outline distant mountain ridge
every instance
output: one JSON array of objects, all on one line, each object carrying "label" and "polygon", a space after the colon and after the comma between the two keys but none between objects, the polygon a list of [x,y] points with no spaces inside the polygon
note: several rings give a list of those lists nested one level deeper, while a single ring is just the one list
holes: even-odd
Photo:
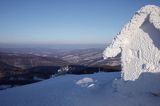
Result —
[{"label": "distant mountain ridge", "polygon": [[116,66],[120,65],[120,56],[113,58],[108,58],[108,60],[104,60],[103,57],[102,53],[104,49],[105,48],[92,48],[78,49],[70,50],[52,49],[41,49],[41,50],[37,48],[38,49],[21,49],[13,48],[10,50],[9,48],[4,50],[0,48],[0,51],[4,51],[5,52],[0,52],[0,60],[1,60],[6,63],[17,67],[26,68],[30,68],[36,66],[49,66],[51,65],[58,66],[56,65],[61,66],[69,64],[81,65],[90,66],[98,66],[102,65]]},{"label": "distant mountain ridge", "polygon": [[47,57],[39,56],[31,54],[25,54],[9,53],[2,53],[1,51],[0,56],[0,61],[9,65],[17,67],[24,69],[25,69],[38,66],[54,66],[52,65],[58,66],[62,66],[67,64],[67,62],[65,62],[65,61],[58,58],[52,57]]},{"label": "distant mountain ridge", "polygon": [[103,66],[107,65],[108,66],[119,66],[120,64],[120,56],[115,57],[113,58],[109,58],[106,60],[103,59],[103,57],[102,53],[104,49],[98,48],[90,48],[88,49],[80,49],[74,50],[64,53],[61,57],[61,59],[70,63],[71,64],[85,65],[88,66]]},{"label": "distant mountain ridge", "polygon": [[[17,86],[21,85],[28,84],[40,81],[56,76],[67,74],[78,74],[76,75],[85,74],[92,74],[98,72],[115,72],[120,71],[119,60],[119,58],[111,58],[107,60],[103,60],[102,55],[102,53],[103,49],[90,48],[88,49],[78,49],[66,51],[64,50],[56,50],[56,52],[54,52],[55,50],[51,51],[45,50],[38,51],[30,48],[29,52],[23,52],[26,50],[20,50],[16,49],[15,52],[12,48],[12,52],[2,51],[0,53],[0,89],[4,89],[3,85],[10,85],[9,87]],[[1,87],[2,84],[2,88]]]}]

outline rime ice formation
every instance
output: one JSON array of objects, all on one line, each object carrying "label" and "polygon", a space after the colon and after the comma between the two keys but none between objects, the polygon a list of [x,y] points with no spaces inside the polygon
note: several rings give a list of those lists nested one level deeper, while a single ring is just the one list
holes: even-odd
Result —
[{"label": "rime ice formation", "polygon": [[104,58],[113,57],[114,57],[120,53],[121,53],[122,69],[122,76],[124,80],[135,80],[139,77],[141,73],[146,72],[150,72],[154,73],[156,72],[160,72],[160,7],[153,5],[148,5],[143,7],[138,11],[135,14],[128,24],[125,25],[125,26],[120,32],[117,36],[112,42],[110,46],[106,48],[103,54],[104,54]]}]

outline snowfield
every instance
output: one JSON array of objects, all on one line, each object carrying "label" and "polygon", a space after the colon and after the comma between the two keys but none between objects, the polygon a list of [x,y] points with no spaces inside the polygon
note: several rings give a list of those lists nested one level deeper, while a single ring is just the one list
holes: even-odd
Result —
[{"label": "snowfield", "polygon": [[[160,98],[159,96],[155,96],[149,91],[154,89],[152,88],[157,88],[153,90],[155,91],[159,89],[160,92],[160,88],[159,86],[153,84],[158,84],[158,81],[152,80],[147,80],[147,82],[143,84],[140,84],[141,80],[136,82],[137,81],[133,82],[124,81],[120,79],[120,75],[119,71],[114,73],[98,73],[86,75],[66,75],[53,78],[40,82],[32,84],[19,87],[12,88],[5,90],[0,91],[0,105],[3,106],[160,106]],[[160,76],[156,77],[154,75],[154,78],[159,78],[155,80],[160,80]],[[147,89],[147,88],[151,88],[152,89]],[[143,76],[141,79],[143,80]],[[147,75],[142,75],[145,76]],[[152,83],[153,85],[150,84]]]}]

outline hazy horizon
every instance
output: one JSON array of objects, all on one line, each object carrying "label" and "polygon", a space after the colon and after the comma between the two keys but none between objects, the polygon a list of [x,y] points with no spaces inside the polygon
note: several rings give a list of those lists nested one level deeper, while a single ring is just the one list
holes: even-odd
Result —
[{"label": "hazy horizon", "polygon": [[0,50],[1,48],[0,52],[3,48],[6,49],[16,49],[14,48],[21,49],[35,49],[33,48],[40,49],[72,49],[70,50],[75,49],[81,49],[96,48],[104,48],[109,44],[105,43],[107,44],[4,44],[0,43]]}]

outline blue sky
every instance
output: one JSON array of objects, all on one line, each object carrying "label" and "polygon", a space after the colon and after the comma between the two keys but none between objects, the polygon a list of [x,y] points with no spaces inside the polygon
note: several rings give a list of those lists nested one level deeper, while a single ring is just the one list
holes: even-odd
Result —
[{"label": "blue sky", "polygon": [[160,5],[160,0],[0,0],[0,43],[27,44],[103,44],[111,41],[125,24],[128,22],[133,15],[138,9],[147,4],[151,4]]}]

